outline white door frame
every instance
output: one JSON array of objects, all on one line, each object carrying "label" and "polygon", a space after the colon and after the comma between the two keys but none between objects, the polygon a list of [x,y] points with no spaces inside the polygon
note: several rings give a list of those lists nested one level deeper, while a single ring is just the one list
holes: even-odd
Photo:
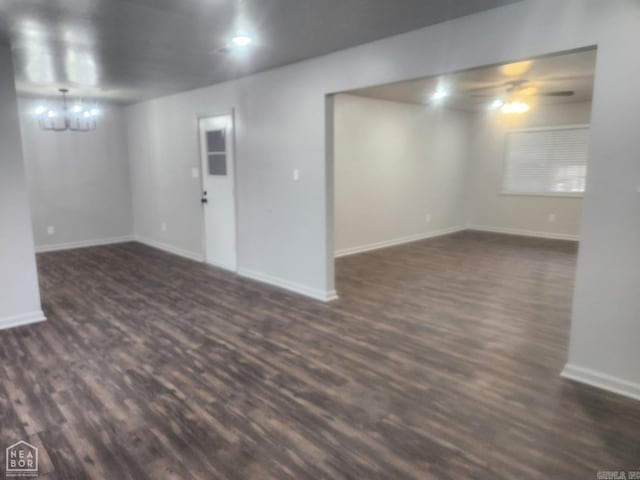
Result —
[{"label": "white door frame", "polygon": [[[240,262],[239,241],[238,214],[238,209],[237,190],[238,186],[237,179],[238,175],[237,162],[235,109],[231,108],[230,110],[218,111],[214,113],[200,113],[196,115],[195,126],[198,157],[198,169],[200,172],[200,200],[205,190],[205,178],[206,172],[203,171],[202,164],[202,156],[200,124],[202,120],[213,117],[224,116],[230,116],[232,123],[232,136],[231,141],[233,145],[233,154],[231,160],[233,164],[233,171],[232,192],[234,209],[235,229],[235,249],[236,259],[234,273],[238,272]],[[208,264],[207,259],[206,217],[205,205],[201,202],[201,240],[203,256],[202,262]]]}]

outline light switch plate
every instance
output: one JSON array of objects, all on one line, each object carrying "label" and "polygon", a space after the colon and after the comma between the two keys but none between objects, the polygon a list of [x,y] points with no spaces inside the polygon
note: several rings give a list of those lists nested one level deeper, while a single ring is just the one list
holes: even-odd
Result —
[{"label": "light switch plate", "polygon": [[200,172],[199,168],[192,168],[191,172],[192,176],[192,178],[197,179],[200,177]]}]

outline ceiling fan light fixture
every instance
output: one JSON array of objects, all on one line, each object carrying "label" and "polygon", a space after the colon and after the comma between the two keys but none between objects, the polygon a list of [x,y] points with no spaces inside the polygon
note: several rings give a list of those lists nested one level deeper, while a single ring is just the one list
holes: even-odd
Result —
[{"label": "ceiling fan light fixture", "polygon": [[518,101],[511,101],[506,103],[500,107],[501,112],[507,114],[522,114],[527,112],[530,110],[530,106],[526,103]]}]

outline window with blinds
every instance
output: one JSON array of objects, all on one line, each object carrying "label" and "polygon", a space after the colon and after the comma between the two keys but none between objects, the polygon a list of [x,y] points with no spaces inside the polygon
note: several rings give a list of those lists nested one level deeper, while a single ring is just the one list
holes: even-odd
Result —
[{"label": "window with blinds", "polygon": [[506,136],[505,165],[503,184],[503,193],[520,194],[575,195],[584,193],[587,168],[589,126],[579,126],[577,127],[508,132]]}]

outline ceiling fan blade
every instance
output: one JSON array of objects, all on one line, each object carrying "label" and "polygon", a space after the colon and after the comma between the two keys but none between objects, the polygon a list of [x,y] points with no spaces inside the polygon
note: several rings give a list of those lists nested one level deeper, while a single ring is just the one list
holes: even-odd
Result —
[{"label": "ceiling fan blade", "polygon": [[569,91],[563,91],[545,92],[541,92],[534,95],[536,96],[559,97],[572,96],[576,93],[575,92],[571,90],[567,90]]},{"label": "ceiling fan blade", "polygon": [[556,82],[563,81],[582,80],[586,80],[593,79],[595,73],[590,73],[590,74],[555,76],[553,75],[545,76],[536,79],[536,82]]},{"label": "ceiling fan blade", "polygon": [[492,85],[467,89],[467,92],[479,92],[489,90],[501,89],[505,87],[509,87],[512,86],[513,82],[502,82],[504,83],[499,83]]}]

